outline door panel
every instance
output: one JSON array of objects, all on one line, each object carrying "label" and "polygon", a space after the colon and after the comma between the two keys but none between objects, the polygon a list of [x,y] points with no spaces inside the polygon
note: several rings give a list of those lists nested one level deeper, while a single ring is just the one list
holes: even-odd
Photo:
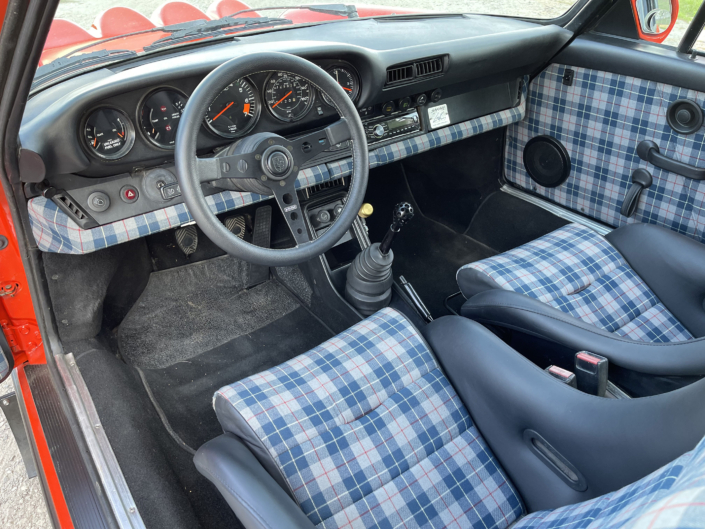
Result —
[{"label": "door panel", "polygon": [[[705,128],[686,136],[672,130],[666,121],[666,110],[671,101],[686,98],[696,101],[702,108],[705,103],[705,93],[658,82],[582,67],[553,64],[531,81],[526,118],[508,128],[505,168],[506,177],[511,183],[614,227],[636,222],[657,224],[705,242],[705,181],[693,180],[658,168],[640,159],[635,150],[641,140],[653,140],[659,147],[662,154],[692,165],[705,167]],[[522,156],[524,147],[529,139],[542,134],[554,136],[564,144],[571,158],[571,173],[565,183],[555,188],[542,187],[530,179],[524,167]],[[642,192],[635,215],[629,218],[620,215],[620,209],[626,193],[631,186],[631,175],[636,168],[645,168],[653,175],[653,185]],[[563,84],[563,75],[568,68],[574,71],[572,85]]]}]

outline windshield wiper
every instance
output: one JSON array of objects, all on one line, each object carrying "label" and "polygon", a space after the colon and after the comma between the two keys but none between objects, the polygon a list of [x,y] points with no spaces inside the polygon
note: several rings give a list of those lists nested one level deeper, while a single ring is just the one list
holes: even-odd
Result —
[{"label": "windshield wiper", "polygon": [[317,5],[305,5],[279,6],[252,8],[238,11],[227,16],[230,17],[234,17],[240,14],[251,12],[258,12],[268,10],[282,10],[305,9],[310,11],[346,17],[349,18],[359,18],[356,7],[353,5],[341,4],[319,4]]},{"label": "windshield wiper", "polygon": [[45,65],[38,67],[35,73],[32,88],[40,84],[61,74],[69,73],[92,66],[114,62],[138,56],[137,52],[130,50],[111,50],[104,49],[74,57],[60,57]]},{"label": "windshield wiper", "polygon": [[188,22],[182,24],[169,26],[162,29],[162,31],[169,30],[171,34],[157,40],[150,45],[144,46],[143,51],[148,52],[153,51],[161,48],[198,39],[211,38],[229,33],[236,28],[249,28],[267,26],[287,25],[294,23],[290,20],[285,18],[268,17],[246,18],[235,18],[228,16],[216,20]]}]

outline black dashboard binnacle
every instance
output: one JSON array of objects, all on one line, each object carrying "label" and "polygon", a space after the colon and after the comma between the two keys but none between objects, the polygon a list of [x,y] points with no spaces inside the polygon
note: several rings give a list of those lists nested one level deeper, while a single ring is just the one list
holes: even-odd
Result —
[{"label": "black dashboard binnacle", "polygon": [[[80,75],[33,94],[27,104],[20,133],[22,151],[37,162],[20,174],[23,181],[36,184],[29,188],[29,196],[48,188],[83,213],[78,217],[55,199],[53,200],[83,228],[102,225],[182,202],[173,166],[179,120],[193,91],[210,72],[229,59],[262,50],[291,52],[314,62],[334,78],[356,106],[371,150],[434,130],[510,108],[519,104],[520,80],[553,55],[571,36],[564,28],[484,16],[463,16],[396,20],[360,20],[240,37],[235,41],[145,58]],[[340,117],[329,98],[305,78],[283,71],[263,71],[232,81],[216,95],[205,113],[197,142],[198,156],[214,156],[243,137],[262,132],[272,132],[291,139],[324,128]],[[349,142],[329,146],[309,163],[308,167],[345,160],[351,155]],[[211,185],[206,194],[221,191]]]}]

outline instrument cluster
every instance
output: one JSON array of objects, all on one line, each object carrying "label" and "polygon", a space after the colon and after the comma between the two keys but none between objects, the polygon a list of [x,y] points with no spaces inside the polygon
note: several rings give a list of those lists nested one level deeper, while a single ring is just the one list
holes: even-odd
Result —
[{"label": "instrument cluster", "polygon": [[[281,123],[296,122],[306,117],[314,106],[314,102],[318,97],[329,106],[334,106],[327,95],[320,92],[305,78],[288,72],[276,71],[270,73],[259,88],[250,78],[237,79],[223,89],[210,104],[203,121],[205,128],[220,138],[233,139],[247,135],[257,124],[264,110]],[[95,157],[106,160],[117,160],[128,154],[135,143],[136,129],[152,145],[165,150],[174,150],[179,122],[188,101],[188,96],[174,87],[156,89],[146,95],[138,105],[136,127],[126,112],[110,106],[100,106],[89,112],[82,125],[82,135],[85,147]],[[356,70],[348,63],[335,63],[325,70],[336,80],[354,102],[360,93],[360,81]]]}]

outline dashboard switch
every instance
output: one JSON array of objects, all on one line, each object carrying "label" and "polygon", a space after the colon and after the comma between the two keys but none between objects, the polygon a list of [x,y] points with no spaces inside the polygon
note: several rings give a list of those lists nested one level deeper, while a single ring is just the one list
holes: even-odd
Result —
[{"label": "dashboard switch", "polygon": [[129,204],[136,202],[138,200],[139,196],[138,190],[133,186],[129,185],[125,185],[127,186],[122,187],[120,191],[120,196],[123,201]]},{"label": "dashboard switch", "polygon": [[412,101],[410,97],[403,97],[399,102],[399,109],[400,111],[404,111],[408,110],[411,106],[412,105]]},{"label": "dashboard switch", "polygon": [[434,103],[439,102],[442,97],[442,91],[439,87],[432,92],[430,100]]},{"label": "dashboard switch", "polygon": [[421,94],[416,97],[416,106],[423,106],[428,102],[428,98],[426,94],[424,93],[425,94]]},{"label": "dashboard switch", "polygon": [[385,103],[384,103],[382,107],[382,113],[386,115],[392,114],[396,109],[396,105],[394,101],[390,101]]},{"label": "dashboard switch", "polygon": [[110,205],[110,201],[109,197],[105,193],[97,191],[90,194],[88,198],[88,207],[94,211],[98,212],[102,212],[108,209]]}]

